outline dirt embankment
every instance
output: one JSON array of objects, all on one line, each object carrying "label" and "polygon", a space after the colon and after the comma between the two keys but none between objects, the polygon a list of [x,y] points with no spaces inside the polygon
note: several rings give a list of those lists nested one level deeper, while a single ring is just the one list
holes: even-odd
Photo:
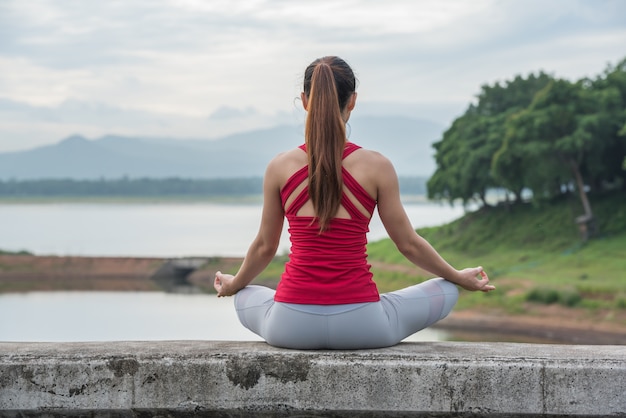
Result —
[{"label": "dirt embankment", "polygon": [[[150,278],[168,260],[160,258],[97,257],[70,257],[15,255],[0,255],[0,293],[15,292],[77,290],[102,291],[160,291],[158,284]],[[501,312],[486,312],[471,310],[455,311],[437,326],[460,335],[464,333],[492,333],[524,336],[539,341],[554,341],[583,344],[626,344],[626,321],[607,321],[601,312],[591,317],[588,311],[553,305],[536,305],[528,314],[506,315]],[[216,271],[235,271],[242,260],[238,258],[220,258],[209,258],[207,263],[188,277],[191,283],[208,292],[212,291],[213,279]]]},{"label": "dirt embankment", "polygon": [[454,311],[446,318],[439,323],[438,327],[453,332],[457,338],[462,338],[465,332],[468,340],[474,340],[478,336],[496,335],[500,338],[505,335],[510,337],[509,341],[529,342],[542,342],[597,345],[626,345],[626,326],[610,321],[604,321],[600,318],[591,318],[583,309],[574,309],[551,305],[534,307],[532,312],[526,314],[510,315],[504,315],[500,312],[483,312],[468,310]]},{"label": "dirt embankment", "polygon": [[[160,258],[100,257],[72,257],[13,255],[0,255],[0,292],[52,291],[57,290],[120,291],[157,291],[162,289],[151,278],[155,273],[167,260]],[[211,290],[215,272],[219,269],[231,270],[242,262],[240,258],[215,258],[210,260],[205,266],[190,275],[189,281],[202,289]]]}]

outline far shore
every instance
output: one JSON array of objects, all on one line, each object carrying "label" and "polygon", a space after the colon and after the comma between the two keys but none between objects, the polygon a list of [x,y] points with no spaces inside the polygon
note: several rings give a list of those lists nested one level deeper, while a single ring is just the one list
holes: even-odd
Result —
[{"label": "far shore", "polygon": [[0,204],[55,204],[60,203],[83,204],[119,204],[117,203],[130,204],[179,203],[204,203],[227,204],[258,204],[262,203],[262,194],[252,194],[250,195],[213,195],[209,196],[201,195],[178,195],[138,196],[96,196],[92,195],[82,196],[65,196],[61,195],[47,196],[0,196]]},{"label": "far shore", "polygon": [[[89,195],[81,196],[77,195],[25,196],[12,196],[0,195],[0,204],[4,205],[17,204],[56,204],[60,203],[77,204],[150,204],[161,203],[165,204],[174,203],[178,204],[183,203],[235,204],[240,205],[258,205],[263,203],[263,194],[208,195],[189,194],[191,195],[167,195],[143,196]],[[403,193],[400,197],[405,204],[427,204],[438,203],[437,201],[431,200],[424,194],[413,194]]]},{"label": "far shore", "polygon": [[[151,277],[168,260],[163,258],[119,257],[75,257],[41,256],[26,254],[0,254],[0,293],[44,291],[162,291],[160,287]],[[581,344],[609,344],[626,345],[626,327],[619,322],[601,321],[589,317],[586,310],[551,306],[538,306],[535,312],[511,315],[500,312],[486,312],[474,310],[456,310],[436,326],[462,336],[467,332],[467,339],[488,338],[489,334],[517,336],[523,341]],[[235,271],[241,262],[242,258],[214,257],[207,259],[207,263],[188,277],[190,283],[207,293],[213,292],[212,283],[216,271]],[[258,283],[272,287],[276,283]]]}]

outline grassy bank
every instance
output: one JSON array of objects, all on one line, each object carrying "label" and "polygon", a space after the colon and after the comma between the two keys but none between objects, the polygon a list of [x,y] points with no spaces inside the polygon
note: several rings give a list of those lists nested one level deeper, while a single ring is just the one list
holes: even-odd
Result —
[{"label": "grassy bank", "polygon": [[[554,202],[545,202],[538,206],[527,204],[486,208],[468,214],[452,223],[443,226],[418,230],[453,266],[460,267],[483,266],[498,290],[487,294],[479,292],[461,292],[457,310],[480,311],[495,315],[553,315],[626,326],[626,195],[614,194],[592,197],[592,204],[600,235],[586,243],[582,242],[575,220],[581,211],[579,200],[573,197]],[[400,254],[390,239],[369,243],[368,250],[376,282],[381,292],[393,291],[433,276],[415,267]],[[262,274],[258,281],[270,285],[281,274],[285,258],[279,258]]]},{"label": "grassy bank", "polygon": [[[462,292],[459,309],[491,309],[509,314],[529,313],[541,306],[558,306],[585,310],[589,314],[598,318],[625,322],[626,304],[626,197],[622,194],[593,196],[592,204],[600,235],[586,243],[582,243],[574,219],[581,213],[579,201],[573,197],[554,202],[544,202],[539,207],[528,204],[505,207],[483,208],[445,226],[417,230],[455,267],[483,265],[498,290],[489,294]],[[390,239],[369,244],[369,252],[381,291],[393,290],[430,276],[413,268],[397,251]]]}]

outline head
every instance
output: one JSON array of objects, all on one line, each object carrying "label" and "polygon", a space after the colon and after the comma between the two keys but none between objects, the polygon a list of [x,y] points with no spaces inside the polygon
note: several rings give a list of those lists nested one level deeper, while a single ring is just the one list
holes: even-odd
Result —
[{"label": "head", "polygon": [[341,171],[343,151],[347,140],[345,126],[355,105],[356,97],[356,81],[353,71],[345,61],[338,57],[328,56],[316,60],[305,69],[302,98],[307,115],[305,127],[305,137],[309,162],[309,194],[315,209],[321,232],[328,228],[331,219],[335,216],[340,204],[343,184]]},{"label": "head", "polygon": [[303,84],[303,91],[301,95],[304,108],[308,111],[308,103],[311,92],[313,75],[316,69],[320,65],[328,66],[333,75],[338,105],[345,123],[354,107],[356,100],[356,87],[357,81],[353,71],[349,65],[341,58],[334,56],[326,56],[315,60],[305,69]]}]

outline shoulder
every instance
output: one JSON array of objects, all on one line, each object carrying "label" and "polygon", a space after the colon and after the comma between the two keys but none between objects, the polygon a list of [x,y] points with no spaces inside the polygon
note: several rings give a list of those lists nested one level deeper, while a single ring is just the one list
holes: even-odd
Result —
[{"label": "shoulder", "polygon": [[345,167],[358,182],[375,200],[379,200],[379,191],[384,188],[393,188],[397,182],[397,176],[392,162],[385,156],[379,152],[362,148],[360,148],[347,157],[344,163]]},{"label": "shoulder", "polygon": [[301,167],[307,164],[307,156],[305,152],[299,148],[295,148],[287,151],[282,152],[278,154],[268,163],[268,168],[280,169],[279,168],[287,166],[288,167],[297,166]]},{"label": "shoulder", "polygon": [[266,177],[271,177],[280,183],[286,181],[293,173],[307,164],[307,155],[303,150],[296,148],[278,154],[268,163],[266,171]]},{"label": "shoulder", "polygon": [[386,173],[388,172],[395,173],[395,170],[391,161],[380,152],[364,148],[360,148],[353,152],[346,160],[347,165],[357,169],[361,168],[373,173],[380,174]]}]

